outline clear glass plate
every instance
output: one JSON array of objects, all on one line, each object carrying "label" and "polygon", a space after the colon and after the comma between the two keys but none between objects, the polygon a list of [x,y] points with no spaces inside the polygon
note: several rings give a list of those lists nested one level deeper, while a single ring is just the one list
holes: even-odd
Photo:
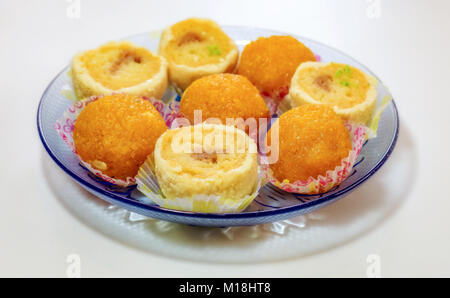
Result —
[{"label": "clear glass plate", "polygon": [[[71,87],[71,81],[68,75],[69,65],[56,76],[46,89],[39,104],[37,116],[37,124],[39,135],[46,150],[59,167],[85,189],[102,199],[110,203],[139,214],[150,217],[180,223],[201,226],[217,226],[221,227],[230,226],[253,225],[283,220],[295,216],[311,212],[334,202],[348,194],[367,180],[384,164],[390,155],[396,143],[399,127],[399,122],[397,110],[393,99],[387,106],[380,118],[377,137],[366,142],[359,156],[352,173],[343,183],[336,188],[324,194],[316,195],[298,195],[285,192],[268,184],[261,188],[260,193],[251,205],[242,213],[234,214],[213,214],[186,212],[172,210],[161,208],[153,203],[134,187],[122,188],[112,185],[94,176],[81,166],[78,159],[64,142],[54,128],[55,122],[72,103],[64,94],[63,90]],[[352,65],[376,77],[368,68],[345,54],[339,51],[317,42],[294,35],[325,62],[334,61]],[[235,40],[241,51],[248,42],[256,39],[261,36],[285,34],[268,30],[234,26],[224,26],[223,28],[229,36]],[[159,37],[158,32],[153,32],[132,36],[125,39],[156,52],[158,47]],[[384,85],[379,78],[378,90],[378,103],[386,96],[391,96],[388,89]]]}]

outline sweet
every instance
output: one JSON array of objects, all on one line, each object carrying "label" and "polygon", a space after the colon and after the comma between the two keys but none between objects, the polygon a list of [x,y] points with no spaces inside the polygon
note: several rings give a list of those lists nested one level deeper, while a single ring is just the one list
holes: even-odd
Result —
[{"label": "sweet", "polygon": [[275,99],[282,99],[288,92],[291,79],[297,68],[301,63],[308,61],[316,61],[314,54],[303,44],[291,36],[272,36],[266,38],[262,37],[252,42],[245,47],[242,53],[240,63],[238,69],[238,73],[245,76],[264,94]]},{"label": "sweet", "polygon": [[352,66],[339,63],[331,63],[308,62],[300,65],[292,79],[289,95],[289,99],[292,106],[299,106],[305,104],[324,104],[333,108],[343,119],[365,124],[368,123],[375,107],[377,95],[376,87],[377,83],[375,78],[364,73],[358,69]]},{"label": "sweet", "polygon": [[154,170],[163,195],[169,200],[179,198],[193,203],[192,207],[195,208],[196,204],[206,204],[208,212],[220,211],[235,212],[246,207],[254,197],[258,184],[258,175],[257,150],[255,142],[242,131],[231,126],[212,124],[201,124],[193,126],[187,126],[166,131],[157,141],[154,153]]},{"label": "sweet", "polygon": [[140,166],[145,160],[147,156],[153,152],[155,144],[159,136],[167,129],[164,121],[158,112],[149,101],[129,95],[121,94],[113,94],[101,98],[88,104],[80,113],[74,125],[73,138],[76,150],[81,159],[110,177],[121,179],[135,176]]},{"label": "sweet", "polygon": [[352,147],[350,135],[341,118],[329,107],[325,105],[305,105],[291,109],[282,115],[274,125],[277,125],[279,130],[279,136],[277,140],[272,138],[271,128],[267,135],[269,145],[274,141],[279,141],[279,154],[278,161],[270,166],[275,177],[280,181],[288,180],[292,183],[298,180],[307,181],[309,177],[317,178],[320,175],[325,176],[328,170],[334,170],[336,166],[340,165],[343,159],[347,157]]},{"label": "sweet", "polygon": [[162,32],[159,49],[159,53],[166,58],[169,64],[169,80],[183,90],[187,88],[192,82],[201,77],[212,74],[230,72],[234,70],[237,63],[239,54],[238,49],[233,40],[228,37],[216,23],[207,19],[191,18],[175,24],[169,27]]},{"label": "sweet", "polygon": [[[269,118],[270,114],[266,104],[256,88],[254,87],[248,79],[242,76],[234,74],[215,74],[196,80],[183,94],[180,105],[180,112],[194,124],[194,111],[201,111],[203,121],[212,118],[219,118],[223,125],[227,123],[227,119],[235,119],[242,118],[242,120],[255,119],[254,125],[259,126],[259,118]],[[246,122],[250,125],[246,127],[247,130],[252,123]],[[240,123],[236,120],[236,124]],[[233,122],[228,124],[233,125]]]},{"label": "sweet", "polygon": [[95,95],[109,94],[115,91],[138,96],[161,98],[165,91],[168,82],[167,63],[164,58],[153,54],[145,48],[136,46],[128,42],[110,42],[98,48],[83,52],[75,56],[72,63],[72,77],[75,94],[79,99]]}]

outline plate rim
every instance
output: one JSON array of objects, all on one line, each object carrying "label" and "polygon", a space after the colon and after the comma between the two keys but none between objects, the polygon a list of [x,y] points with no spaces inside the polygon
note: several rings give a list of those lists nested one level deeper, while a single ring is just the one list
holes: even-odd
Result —
[{"label": "plate rim", "polygon": [[[49,89],[60,76],[70,68],[70,64],[65,67],[53,78],[44,91],[39,101],[36,120],[39,137],[47,153],[58,166],[76,182],[84,187],[106,196],[125,205],[130,204],[137,208],[146,209],[153,212],[166,214],[178,217],[190,217],[208,219],[220,219],[224,220],[233,219],[242,219],[272,216],[293,213],[344,197],[344,195],[348,194],[360,186],[378,171],[386,162],[395,148],[398,138],[400,127],[400,122],[396,104],[390,90],[387,90],[392,98],[391,102],[393,106],[395,121],[396,125],[394,135],[390,142],[388,149],[374,167],[362,177],[352,184],[345,188],[327,196],[321,197],[314,200],[297,205],[271,210],[245,212],[241,213],[205,213],[182,211],[164,208],[156,205],[150,205],[134,200],[122,197],[107,191],[79,177],[63,164],[55,155],[46,140],[42,129],[41,120],[42,105],[45,97]],[[312,42],[328,48],[358,63],[370,71],[368,72],[377,79],[380,84],[387,88],[379,78],[366,66],[342,51],[333,47],[317,41],[294,34],[290,34],[286,32],[275,31],[270,29],[249,26],[227,25],[224,28],[228,27],[236,29],[269,31],[276,34],[286,34]],[[146,34],[153,31],[148,31],[121,38],[126,39],[138,35]]]}]

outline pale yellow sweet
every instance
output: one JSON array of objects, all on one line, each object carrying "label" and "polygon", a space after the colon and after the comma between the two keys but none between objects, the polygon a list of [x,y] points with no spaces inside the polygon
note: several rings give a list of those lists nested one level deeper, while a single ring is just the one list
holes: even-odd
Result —
[{"label": "pale yellow sweet", "polygon": [[364,73],[358,69],[352,66],[339,63],[307,62],[300,65],[296,71],[292,79],[288,98],[293,107],[300,106],[306,104],[324,104],[332,107],[341,118],[355,122],[367,124],[371,118],[376,103],[377,93],[376,88],[377,82],[375,78]]},{"label": "pale yellow sweet", "polygon": [[153,54],[145,48],[137,46],[129,42],[110,42],[96,49],[86,51],[76,55],[72,62],[72,77],[75,94],[79,99],[94,95],[109,94],[113,92],[120,92],[141,97],[141,96],[161,98],[167,88],[168,78],[167,63],[164,58]]},{"label": "pale yellow sweet", "polygon": [[190,18],[177,23],[165,29],[162,33],[159,48],[159,54],[165,57],[169,64],[169,80],[184,91],[194,80],[207,75],[227,72],[231,72],[235,69],[238,59],[239,54],[237,46],[232,39],[225,34],[218,24],[213,21],[208,19]]},{"label": "pale yellow sweet", "polygon": [[155,173],[162,192],[166,198],[172,199],[177,198],[192,198],[198,195],[215,196],[223,199],[238,201],[253,193],[258,183],[257,147],[254,141],[245,132],[234,127],[216,124],[199,124],[194,126],[188,126],[166,131],[157,141],[154,153],[154,163]]}]

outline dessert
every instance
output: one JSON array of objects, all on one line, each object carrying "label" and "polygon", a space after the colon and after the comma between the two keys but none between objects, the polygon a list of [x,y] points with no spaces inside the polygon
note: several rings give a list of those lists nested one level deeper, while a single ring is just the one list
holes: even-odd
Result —
[{"label": "dessert", "polygon": [[216,23],[207,19],[191,18],[175,24],[169,27],[162,32],[159,48],[159,53],[166,58],[169,64],[169,80],[184,91],[192,82],[201,77],[212,74],[230,72],[234,70],[238,60],[238,49],[233,40],[228,37]]},{"label": "dessert", "polygon": [[[215,74],[198,79],[189,87],[184,91],[180,104],[180,112],[192,123],[194,123],[195,111],[201,111],[202,121],[213,118],[218,118],[222,124],[238,125],[244,123],[237,120],[241,119],[245,121],[251,119],[247,122],[246,131],[252,124],[252,120],[256,131],[259,124],[259,119],[265,118],[269,118],[270,114],[266,104],[256,88],[251,83],[248,79],[242,76],[234,74]],[[242,126],[238,128],[244,129]],[[233,122],[230,122],[231,118]]]},{"label": "dessert", "polygon": [[279,135],[277,140],[272,139],[271,128],[267,135],[267,140],[268,144],[278,141],[279,155],[278,160],[269,166],[278,181],[283,181],[287,180],[292,183],[298,180],[306,181],[311,177],[316,178],[320,175],[325,176],[329,170],[333,171],[337,166],[341,165],[343,159],[347,157],[352,148],[351,137],[341,118],[330,107],[323,105],[305,105],[291,109],[282,115],[274,125],[278,125]]},{"label": "dessert", "polygon": [[352,66],[339,63],[331,63],[307,62],[300,65],[292,79],[289,95],[290,104],[293,106],[299,106],[305,104],[324,104],[333,108],[343,119],[360,123],[367,124],[371,118],[376,102],[377,95],[376,86],[377,82],[375,78],[364,73],[358,69]]},{"label": "dessert", "polygon": [[252,42],[245,47],[242,53],[238,69],[238,73],[247,77],[264,95],[281,100],[288,92],[291,79],[297,68],[301,63],[308,61],[316,61],[314,54],[303,44],[291,36],[272,36],[267,38],[262,37]]},{"label": "dessert", "polygon": [[121,92],[137,96],[143,96],[157,98],[161,98],[164,93],[167,86],[167,63],[164,58],[153,54],[145,48],[136,46],[128,42],[110,42],[98,48],[83,52],[75,56],[72,63],[72,78],[75,94],[79,99],[95,95],[109,94],[113,92]]},{"label": "dessert", "polygon": [[[141,168],[137,177],[138,188],[146,194],[148,189],[145,180],[152,173],[148,173],[148,168],[154,169],[155,175],[164,198],[156,203],[172,208],[190,211],[215,212],[235,212],[243,210],[253,199],[256,195],[260,185],[259,176],[259,167],[257,161],[257,150],[255,142],[242,131],[231,126],[204,123],[193,126],[187,126],[175,129],[167,130],[158,140],[155,147],[154,153]],[[150,162],[151,167],[147,167]],[[150,194],[150,198],[155,197]]]},{"label": "dessert", "polygon": [[112,178],[124,179],[135,176],[139,168],[149,154],[153,152],[155,144],[158,138],[166,129],[165,123],[161,116],[149,101],[126,94],[111,94],[103,97],[88,104],[78,116],[74,124],[73,137],[74,143],[77,153],[83,161]]},{"label": "dessert", "polygon": [[[268,182],[286,191],[301,194],[316,194],[328,191],[349,177],[369,130],[365,125],[372,119],[370,132],[375,133],[384,102],[372,118],[376,97],[376,80],[355,67],[339,63],[319,63],[310,49],[292,36],[262,37],[246,45],[238,67],[239,51],[233,40],[214,22],[207,19],[192,18],[177,23],[165,29],[160,37],[156,34],[147,35],[149,45],[155,45],[159,37],[158,55],[129,42],[111,42],[76,55],[72,61],[71,76],[75,93],[80,100],[74,103],[55,124],[55,129],[80,160],[80,165],[88,171],[91,178],[110,186],[127,187],[137,183],[140,191],[161,207],[186,211],[216,213],[239,212],[245,209],[257,195],[262,183]],[[259,129],[264,120],[269,120],[276,110],[281,115],[268,132],[266,128]],[[263,132],[262,137],[257,140],[252,132]],[[167,131],[167,126],[174,127],[180,124],[185,126]],[[177,88],[167,89],[169,79]],[[163,102],[156,100],[166,92]],[[72,87],[65,84],[62,93]],[[278,152],[272,156],[268,154],[273,150]],[[325,50],[324,57],[330,57]]]}]

